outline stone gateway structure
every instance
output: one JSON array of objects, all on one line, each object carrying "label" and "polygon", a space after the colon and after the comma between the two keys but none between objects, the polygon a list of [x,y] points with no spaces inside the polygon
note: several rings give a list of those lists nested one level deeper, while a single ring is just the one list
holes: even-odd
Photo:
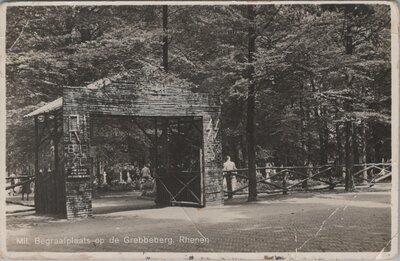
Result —
[{"label": "stone gateway structure", "polygon": [[[198,172],[182,177],[176,175],[161,156],[155,160],[156,198],[156,203],[164,205],[189,205],[199,207],[223,204],[223,187],[220,122],[219,118],[221,110],[219,98],[203,93],[197,92],[188,87],[176,86],[175,82],[149,83],[145,81],[141,81],[130,74],[127,73],[104,79],[83,87],[64,87],[62,97],[41,107],[25,116],[35,118],[35,169],[36,175],[35,198],[36,212],[58,214],[68,218],[89,217],[92,213],[93,172],[95,159],[94,147],[91,142],[92,136],[93,119],[100,116],[128,118],[151,117],[155,123],[154,137],[155,143],[166,143],[162,146],[155,145],[156,150],[165,150],[169,141],[156,133],[168,132],[169,124],[176,122],[197,122],[202,139],[198,147],[199,163]],[[51,150],[54,163],[48,168],[41,158],[45,150]],[[45,143],[46,136],[49,141]]]}]

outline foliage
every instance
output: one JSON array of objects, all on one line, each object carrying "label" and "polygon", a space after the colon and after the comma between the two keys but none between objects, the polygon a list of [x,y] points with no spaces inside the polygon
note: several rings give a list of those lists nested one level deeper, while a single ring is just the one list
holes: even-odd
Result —
[{"label": "foliage", "polygon": [[[340,155],[344,121],[353,121],[356,129],[362,122],[366,127],[366,138],[356,131],[360,140],[364,139],[368,146],[367,157],[369,161],[379,161],[383,158],[390,158],[390,111],[391,103],[390,26],[389,7],[384,5],[264,5],[255,7],[256,48],[254,81],[256,85],[256,120],[257,154],[259,158],[267,158],[278,164],[318,164],[324,161],[335,161]],[[21,117],[28,112],[61,96],[62,86],[83,86],[102,78],[129,71],[161,70],[162,60],[162,6],[34,6],[30,7],[10,7],[7,11],[7,72],[7,167],[16,168],[32,161],[32,122]],[[220,95],[222,102],[223,149],[225,154],[230,154],[240,167],[246,166],[246,109],[248,80],[246,74],[249,64],[247,60],[247,30],[250,24],[246,16],[246,5],[217,6],[170,6],[168,27],[169,51],[169,76],[159,73],[152,75],[153,80],[161,82],[172,76],[174,82],[196,86],[197,90]],[[351,54],[348,53],[349,28],[352,38]]]}]

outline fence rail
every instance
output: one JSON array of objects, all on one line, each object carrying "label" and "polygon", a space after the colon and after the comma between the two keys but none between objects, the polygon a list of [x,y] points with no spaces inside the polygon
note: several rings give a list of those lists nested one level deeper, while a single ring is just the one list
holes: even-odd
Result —
[{"label": "fence rail", "polygon": [[[277,167],[260,167],[256,168],[257,172],[257,192],[269,194],[276,193],[281,193],[286,194],[290,191],[302,191],[325,190],[325,189],[332,190],[340,186],[344,186],[345,182],[345,168],[341,165],[324,165],[322,166],[299,166]],[[352,173],[353,182],[355,186],[367,186],[371,187],[378,183],[391,177],[391,163],[368,163],[366,164],[354,164],[349,171]],[[234,195],[247,194],[248,184],[247,167],[240,169],[223,171],[224,181],[224,192],[230,199]]]},{"label": "fence rail", "polygon": [[[323,190],[327,189],[332,190],[340,186],[344,186],[345,180],[345,168],[341,165],[325,165],[321,166],[298,166],[276,167],[260,167],[256,168],[257,172],[257,192],[261,194],[264,193],[268,194],[281,193],[286,194],[290,191],[304,191]],[[390,178],[392,174],[392,167],[391,163],[368,163],[366,164],[353,164],[350,170],[353,178],[353,182],[355,186],[367,186],[371,187],[378,183]],[[247,167],[240,169],[223,171],[224,181],[224,192],[230,199],[234,195],[247,194],[248,182]],[[35,176],[25,176],[6,177],[6,180],[19,179],[27,179],[13,185],[7,186],[5,190],[9,190],[35,180]]]},{"label": "fence rail", "polygon": [[25,179],[22,181],[12,185],[6,186],[6,190],[14,189],[16,187],[21,186],[27,183],[29,183],[35,180],[35,178],[34,176],[30,176],[24,175],[24,176],[6,177],[6,180]]},{"label": "fence rail", "polygon": [[[6,187],[6,190],[12,189],[23,185],[27,183],[30,183],[35,180],[35,177],[29,176],[24,176],[26,177],[30,177],[30,178],[21,182],[16,183],[18,184],[11,185]],[[21,177],[11,178],[5,178],[8,179],[19,179],[22,177],[20,176]]]}]

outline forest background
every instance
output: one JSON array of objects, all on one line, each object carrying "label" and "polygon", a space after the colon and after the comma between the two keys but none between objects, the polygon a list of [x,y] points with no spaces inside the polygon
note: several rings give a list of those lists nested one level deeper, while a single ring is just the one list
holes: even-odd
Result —
[{"label": "forest background", "polygon": [[[347,166],[357,163],[388,161],[391,157],[391,95],[390,6],[386,5],[280,5],[152,6],[36,6],[7,8],[6,59],[7,127],[7,168],[9,172],[33,167],[33,120],[23,118],[27,113],[61,96],[63,86],[83,86],[103,78],[128,71],[157,72],[152,76],[164,82],[167,77],[192,86],[197,90],[220,96],[222,104],[221,126],[224,155],[230,155],[238,167],[249,167],[249,172],[255,172],[255,165],[262,166],[268,161],[277,166],[340,164]],[[108,155],[119,155],[117,151]]]}]

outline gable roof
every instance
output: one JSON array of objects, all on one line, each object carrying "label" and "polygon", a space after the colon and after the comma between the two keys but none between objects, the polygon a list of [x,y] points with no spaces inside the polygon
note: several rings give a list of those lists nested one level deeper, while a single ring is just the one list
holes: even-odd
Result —
[{"label": "gable roof", "polygon": [[[144,66],[147,68],[140,70],[132,70],[124,72],[108,77],[103,78],[81,87],[64,86],[64,87],[79,88],[85,88],[86,90],[97,91],[103,91],[107,88],[112,88],[111,92],[116,91],[114,87],[119,86],[121,93],[126,88],[134,90],[139,93],[145,89],[146,91],[154,94],[166,91],[167,90],[169,94],[177,96],[189,93],[193,93],[193,84],[184,79],[177,78],[175,75],[167,74],[159,68],[152,66]],[[46,104],[32,112],[24,116],[24,118],[38,115],[54,111],[63,107],[63,97],[59,98]]]}]

